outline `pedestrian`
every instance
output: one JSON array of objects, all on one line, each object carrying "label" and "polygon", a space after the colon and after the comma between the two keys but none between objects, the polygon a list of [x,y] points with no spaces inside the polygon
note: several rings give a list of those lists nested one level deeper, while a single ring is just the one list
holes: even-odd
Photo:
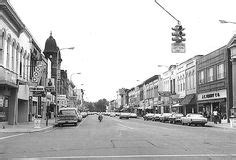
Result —
[{"label": "pedestrian", "polygon": [[213,120],[216,125],[217,123],[218,117],[218,113],[216,109],[214,112],[213,110]]},{"label": "pedestrian", "polygon": [[219,112],[218,116],[219,124],[221,124],[222,113]]}]

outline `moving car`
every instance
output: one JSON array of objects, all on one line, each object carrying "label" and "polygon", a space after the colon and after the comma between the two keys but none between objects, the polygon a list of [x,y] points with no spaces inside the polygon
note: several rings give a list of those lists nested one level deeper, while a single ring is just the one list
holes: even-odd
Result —
[{"label": "moving car", "polygon": [[122,112],[121,112],[119,116],[119,119],[125,118],[128,119],[130,118],[130,113]]},{"label": "moving car", "polygon": [[173,114],[169,117],[169,122],[171,123],[175,123],[179,122],[180,124],[181,120],[181,117],[185,116],[181,113],[175,113]]},{"label": "moving car", "polygon": [[190,126],[191,124],[195,124],[195,125],[199,124],[203,126],[205,126],[205,125],[207,122],[207,118],[205,118],[200,114],[188,114],[184,117],[181,117],[181,121],[183,125],[186,124]]},{"label": "moving car", "polygon": [[153,113],[147,113],[147,114],[143,116],[144,120],[152,120],[154,115]]},{"label": "moving car", "polygon": [[160,122],[164,122],[169,121],[169,117],[174,113],[162,113],[160,116]]},{"label": "moving car", "polygon": [[65,124],[74,124],[76,126],[78,123],[79,119],[79,115],[76,108],[61,108],[59,111],[58,119],[57,120],[58,126],[61,126]]}]

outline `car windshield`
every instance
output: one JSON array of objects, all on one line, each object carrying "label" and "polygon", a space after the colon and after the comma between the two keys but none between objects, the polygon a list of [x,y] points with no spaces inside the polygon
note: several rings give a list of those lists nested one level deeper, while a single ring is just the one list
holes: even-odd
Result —
[{"label": "car windshield", "polygon": [[196,117],[203,118],[203,116],[199,114],[190,114],[190,117]]}]

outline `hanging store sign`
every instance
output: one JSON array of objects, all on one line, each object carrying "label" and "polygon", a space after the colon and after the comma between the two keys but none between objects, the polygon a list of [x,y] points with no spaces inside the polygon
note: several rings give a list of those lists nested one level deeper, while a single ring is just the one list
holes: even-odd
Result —
[{"label": "hanging store sign", "polygon": [[29,89],[29,91],[33,93],[33,97],[37,97],[42,96],[40,97],[45,96],[45,90],[44,86],[39,86],[33,87],[35,86],[30,86]]},{"label": "hanging store sign", "polygon": [[46,85],[45,90],[48,92],[54,92],[55,90],[55,83],[54,78],[48,78],[46,81]]},{"label": "hanging store sign", "polygon": [[205,100],[217,99],[226,98],[227,97],[227,93],[226,90],[220,90],[218,91],[208,92],[206,93],[198,94],[198,101]]},{"label": "hanging store sign", "polygon": [[36,67],[35,66],[35,71],[33,73],[32,82],[36,84],[39,84],[40,80],[41,79],[44,68],[42,61],[38,61]]}]

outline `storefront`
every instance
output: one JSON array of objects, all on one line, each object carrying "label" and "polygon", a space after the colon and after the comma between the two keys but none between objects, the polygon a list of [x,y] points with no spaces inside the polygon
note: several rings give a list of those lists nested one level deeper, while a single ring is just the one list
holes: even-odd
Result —
[{"label": "storefront", "polygon": [[197,98],[196,94],[189,94],[185,96],[183,100],[182,100],[180,104],[182,105],[180,113],[181,113],[185,115],[189,113],[197,113]]},{"label": "storefront", "polygon": [[9,98],[6,96],[0,96],[0,122],[7,122],[8,120],[8,115],[9,117],[8,110],[9,106],[8,103],[9,105],[8,100]]},{"label": "storefront", "polygon": [[197,112],[203,114],[204,116],[204,117],[208,118],[208,120],[212,121],[212,114],[214,110],[218,111],[218,112],[221,116],[221,118],[226,118],[226,111],[227,105],[226,101],[227,97],[227,93],[226,89],[223,90],[215,91],[204,93],[198,94],[197,105]]}]

